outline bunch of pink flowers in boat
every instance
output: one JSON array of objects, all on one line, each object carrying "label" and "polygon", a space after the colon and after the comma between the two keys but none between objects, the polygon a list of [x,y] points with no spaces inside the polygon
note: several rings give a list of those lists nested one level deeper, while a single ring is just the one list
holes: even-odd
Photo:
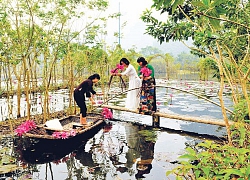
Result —
[{"label": "bunch of pink flowers in boat", "polygon": [[72,136],[75,136],[76,135],[76,131],[75,130],[71,130],[69,131],[57,131],[53,132],[52,136],[57,139],[67,139]]},{"label": "bunch of pink flowers in boat", "polygon": [[32,120],[28,120],[26,121],[20,125],[15,129],[15,133],[19,136],[21,136],[25,133],[26,133],[32,129],[37,127],[36,126],[36,125],[34,121]]},{"label": "bunch of pink flowers in boat", "polygon": [[111,111],[107,108],[103,108],[102,110],[102,114],[104,117],[104,118],[108,119],[112,119],[113,117],[113,115]]}]

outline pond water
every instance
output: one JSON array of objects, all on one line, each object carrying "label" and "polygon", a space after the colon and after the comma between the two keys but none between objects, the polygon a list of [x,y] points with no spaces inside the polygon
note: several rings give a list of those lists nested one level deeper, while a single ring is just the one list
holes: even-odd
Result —
[{"label": "pond water", "polygon": [[[114,120],[107,121],[107,124],[91,138],[84,142],[77,148],[66,154],[65,157],[61,157],[42,164],[30,163],[26,163],[21,159],[15,159],[18,155],[17,151],[12,152],[15,162],[21,169],[12,174],[4,174],[0,176],[5,178],[10,176],[21,179],[29,178],[38,180],[87,179],[123,180],[140,179],[175,179],[174,175],[166,176],[166,172],[177,166],[175,163],[179,156],[185,153],[185,148],[187,144],[195,144],[205,139],[216,140],[216,137],[224,137],[226,131],[224,127],[176,120],[165,118],[161,118],[160,129],[150,128],[152,121],[152,117],[144,115],[135,114],[127,112],[113,111]],[[222,119],[222,115],[219,107],[213,104],[191,94],[176,90],[163,88],[157,88],[157,106],[159,111],[172,114],[177,114],[201,117]],[[159,80],[157,84],[165,85],[184,89],[204,95],[213,101],[218,102],[217,95],[219,84],[214,82],[169,81]],[[51,103],[57,105],[56,109],[53,105],[51,109],[57,111],[67,107],[68,95],[66,90],[62,90],[51,94]],[[120,106],[124,105],[125,96],[121,96],[113,99],[108,103]],[[230,108],[232,103],[229,96],[227,96],[230,92],[225,88],[225,103],[226,107]],[[39,102],[39,95],[37,95],[36,101],[33,105],[34,111],[38,112],[41,105]],[[6,139],[3,137],[1,147],[6,146]],[[118,90],[116,87],[110,89],[111,94]],[[62,107],[58,106],[60,103]]]}]

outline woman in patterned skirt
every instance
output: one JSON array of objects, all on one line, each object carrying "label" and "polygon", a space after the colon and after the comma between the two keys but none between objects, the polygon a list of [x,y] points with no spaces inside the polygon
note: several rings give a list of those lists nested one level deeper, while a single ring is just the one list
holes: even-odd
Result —
[{"label": "woman in patterned skirt", "polygon": [[154,75],[154,69],[152,65],[148,64],[144,57],[139,57],[137,60],[138,65],[139,63],[138,74],[139,76],[142,80],[142,84],[140,101],[139,108],[139,113],[147,115],[150,115],[156,111],[156,93],[155,84],[156,86]]}]

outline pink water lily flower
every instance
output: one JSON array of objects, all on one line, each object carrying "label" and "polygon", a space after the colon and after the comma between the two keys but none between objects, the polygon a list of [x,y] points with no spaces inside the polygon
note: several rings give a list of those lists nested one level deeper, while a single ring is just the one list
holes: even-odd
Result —
[{"label": "pink water lily flower", "polygon": [[53,132],[52,136],[57,139],[60,139],[61,137],[61,133],[56,131],[54,132]]},{"label": "pink water lily flower", "polygon": [[67,132],[61,132],[61,137],[62,139],[66,139],[70,137],[69,136]]},{"label": "pink water lily flower", "polygon": [[157,105],[161,105],[161,102],[156,102]]},{"label": "pink water lily flower", "polygon": [[144,77],[146,77],[150,76],[152,72],[149,68],[145,67],[141,68],[140,72],[142,73]]},{"label": "pink water lily flower", "polygon": [[71,136],[75,136],[76,135],[76,131],[74,130],[70,130],[72,131],[67,131],[59,132],[57,131],[53,132],[52,136],[57,139],[66,139],[70,137]]},{"label": "pink water lily flower", "polygon": [[27,130],[27,129],[23,127],[17,127],[19,128],[15,129],[15,133],[19,136],[21,136],[28,131]]},{"label": "pink water lily flower", "polygon": [[18,136],[22,136],[23,134],[28,132],[29,131],[34,128],[36,128],[36,125],[34,121],[32,120],[28,120],[26,121],[20,125],[14,130],[15,132]]},{"label": "pink water lily flower", "polygon": [[111,71],[109,72],[113,73],[117,73],[117,69],[118,70],[116,67],[115,69],[111,69]]},{"label": "pink water lily flower", "polygon": [[104,118],[108,119],[112,119],[113,117],[113,115],[111,111],[107,108],[103,108],[102,110],[102,114],[104,117]]},{"label": "pink water lily flower", "polygon": [[116,68],[110,70],[112,71],[109,72],[113,73],[117,73],[119,69],[121,72],[124,68],[124,66],[119,64],[118,65],[117,63]]},{"label": "pink water lily flower", "polygon": [[71,130],[69,133],[69,136],[75,136],[76,135],[76,131],[75,130]]},{"label": "pink water lily flower", "polygon": [[99,100],[98,99],[97,104],[102,104],[103,102],[103,100]]},{"label": "pink water lily flower", "polygon": [[117,63],[116,68],[122,71],[124,68],[124,66],[119,64],[118,65]]},{"label": "pink water lily flower", "polygon": [[36,127],[36,125],[34,121],[32,120],[27,120],[26,122],[26,126],[27,126],[31,129]]}]

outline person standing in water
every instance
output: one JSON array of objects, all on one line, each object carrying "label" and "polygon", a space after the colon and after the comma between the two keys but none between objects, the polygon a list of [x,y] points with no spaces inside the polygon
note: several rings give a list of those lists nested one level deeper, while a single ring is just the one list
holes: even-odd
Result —
[{"label": "person standing in water", "polygon": [[80,109],[80,124],[85,125],[87,125],[86,115],[87,111],[87,109],[85,101],[85,94],[87,98],[88,97],[92,104],[95,104],[95,102],[93,98],[93,95],[97,94],[96,93],[93,89],[93,84],[97,83],[100,79],[100,75],[98,74],[93,74],[86,80],[79,84],[75,90],[74,91],[74,98],[76,102]]}]

